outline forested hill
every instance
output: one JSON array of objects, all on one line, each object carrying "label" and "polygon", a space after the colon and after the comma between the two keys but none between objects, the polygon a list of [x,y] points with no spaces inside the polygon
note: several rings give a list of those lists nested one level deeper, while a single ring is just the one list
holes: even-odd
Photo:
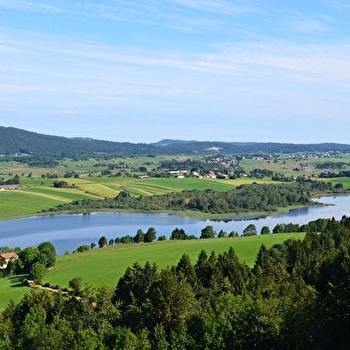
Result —
[{"label": "forested hill", "polygon": [[70,138],[47,135],[32,132],[10,127],[0,127],[0,154],[4,154],[11,155],[17,153],[24,153],[34,155],[45,155],[57,157],[67,156],[72,157],[77,157],[99,153],[116,154],[120,155],[129,154],[146,154],[152,151],[156,147],[144,144],[135,144],[124,142],[116,142],[79,138]]},{"label": "forested hill", "polygon": [[333,143],[311,144],[270,143],[238,142],[190,141],[172,140],[165,140],[152,144],[104,141],[87,138],[70,138],[41,134],[11,127],[0,127],[0,154],[11,155],[18,153],[24,153],[34,155],[60,157],[80,157],[100,153],[123,156],[124,155],[133,155],[180,154],[209,153],[218,152],[222,153],[249,154],[271,153],[318,152],[350,152],[350,145]]},{"label": "forested hill", "polygon": [[158,147],[163,148],[168,150],[168,152],[172,149],[178,153],[182,151],[185,152],[189,150],[195,152],[216,151],[222,153],[248,154],[271,153],[288,153],[286,154],[301,152],[330,152],[328,151],[337,152],[350,152],[350,145],[346,144],[330,143],[304,144],[281,143],[267,142],[266,143],[260,142],[237,142],[205,141],[192,141],[172,140],[166,139],[152,144]]}]

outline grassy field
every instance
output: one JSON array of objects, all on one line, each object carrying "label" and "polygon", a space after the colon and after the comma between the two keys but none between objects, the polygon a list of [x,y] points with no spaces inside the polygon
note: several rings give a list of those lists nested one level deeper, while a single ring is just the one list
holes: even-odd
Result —
[{"label": "grassy field", "polygon": [[[45,275],[43,282],[68,288],[68,282],[75,277],[81,277],[84,282],[96,287],[103,285],[115,286],[118,280],[124,273],[127,267],[136,262],[142,265],[147,261],[155,263],[160,269],[177,264],[183,254],[187,253],[194,264],[202,248],[209,254],[213,251],[217,254],[226,251],[232,246],[240,260],[252,267],[261,244],[264,243],[268,248],[289,238],[303,239],[304,234],[299,233],[289,234],[275,234],[260,236],[200,240],[155,242],[146,244],[131,244],[115,246],[110,246],[100,249],[96,249],[82,253],[77,253],[58,257],[55,267]],[[5,279],[0,279],[0,310],[6,306],[11,298],[17,303],[29,287],[21,287],[22,276]]]},{"label": "grassy field", "polygon": [[[282,173],[286,176],[300,176],[304,175],[311,176],[315,175],[317,177],[320,171],[316,168],[318,164],[327,162],[332,163],[336,163],[341,162],[350,164],[350,154],[344,154],[338,157],[314,158],[308,158],[304,155],[300,154],[300,158],[296,157],[290,157],[292,155],[280,154],[276,161],[257,158],[247,158],[241,161],[240,165],[248,172],[254,169],[267,169],[272,171],[276,173]],[[350,166],[346,165],[343,170],[349,170]],[[300,171],[294,171],[297,167]],[[339,168],[334,171],[338,172]]]},{"label": "grassy field", "polygon": [[16,304],[21,300],[26,291],[28,291],[28,287],[24,286],[22,282],[25,277],[24,275],[20,275],[7,278],[0,278],[0,296],[1,294],[0,303],[0,310],[3,310],[8,304],[12,299]]},{"label": "grassy field", "polygon": [[[68,188],[54,188],[52,185],[53,179],[42,181],[35,179],[29,179],[25,178],[21,183],[24,187],[22,190],[0,191],[0,219],[5,219],[26,216],[36,215],[43,210],[47,210],[63,203],[68,203],[74,200],[79,200],[84,198],[99,199],[110,198],[114,197],[122,190],[127,190],[134,195],[144,195],[163,194],[171,192],[177,192],[185,190],[199,189],[197,190],[212,189],[218,191],[227,191],[241,184],[254,182],[254,180],[247,178],[232,180],[202,179],[188,178],[181,179],[173,178],[159,178],[139,179],[131,177],[115,177],[102,176],[98,177],[92,177],[61,179],[67,182],[72,187]],[[262,180],[255,180],[255,182],[262,183],[272,182],[268,179]]]},{"label": "grassy field", "polygon": [[[255,183],[277,183],[266,177],[262,179],[254,179],[247,177],[231,180],[206,179],[186,178],[181,179],[173,178],[157,178],[139,179],[131,177],[86,176],[88,177],[77,178],[59,179],[66,181],[72,187],[68,188],[54,188],[52,185],[54,179],[46,179],[43,182],[38,179],[30,179],[26,178],[20,183],[25,187],[21,190],[3,191],[0,192],[0,220],[4,219],[36,215],[43,210],[47,210],[61,204],[85,198],[98,199],[111,198],[116,196],[120,191],[125,190],[136,196],[143,195],[165,194],[171,192],[178,192],[184,190],[191,190],[195,189],[199,190],[212,189],[218,191],[227,191],[233,189],[239,185]],[[334,185],[342,182],[345,189],[350,189],[350,178],[336,178],[334,179],[325,179]]]},{"label": "grassy field", "polygon": [[[58,166],[54,168],[29,167],[25,164],[13,161],[9,162],[0,161],[0,179],[5,180],[12,178],[17,173],[25,189],[13,191],[0,191],[0,220],[18,217],[35,215],[63,203],[67,203],[85,198],[100,199],[115,197],[121,190],[127,190],[133,195],[150,195],[196,189],[200,190],[211,189],[218,191],[226,191],[232,189],[241,184],[262,183],[277,183],[269,178],[257,179],[246,177],[233,180],[202,179],[188,178],[181,179],[173,178],[155,178],[139,179],[132,176],[142,166],[149,171],[160,166],[161,162],[172,157],[128,157],[105,160],[101,159],[87,159],[78,161],[70,159],[60,160]],[[277,160],[247,157],[239,163],[248,172],[256,168],[261,169],[266,169],[289,176],[300,176],[305,175],[310,176],[315,173],[315,167],[318,162],[350,162],[350,155],[344,155],[338,158],[333,158],[297,160],[288,155],[280,154]],[[106,170],[107,164],[119,169],[126,176],[101,176],[101,171]],[[71,188],[53,188],[54,178],[47,178],[48,173],[61,176],[57,179],[67,181]],[[345,178],[325,179],[333,184],[342,183],[345,189],[350,189],[350,178]],[[78,178],[73,177],[67,178],[63,177],[66,172],[75,172],[79,174]],[[293,171],[294,167],[299,167],[302,162],[307,171]],[[177,156],[178,160],[185,160],[181,156]],[[113,174],[116,174],[117,170],[113,170]]]}]

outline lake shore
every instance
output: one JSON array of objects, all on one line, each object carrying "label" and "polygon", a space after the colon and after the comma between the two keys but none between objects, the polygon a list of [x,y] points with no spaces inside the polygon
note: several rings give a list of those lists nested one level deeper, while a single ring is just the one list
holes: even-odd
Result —
[{"label": "lake shore", "polygon": [[[149,213],[154,214],[165,213],[165,214],[181,216],[192,217],[200,219],[206,219],[218,221],[252,219],[263,218],[272,215],[278,215],[286,213],[290,211],[317,206],[328,205],[323,203],[315,202],[311,205],[296,205],[285,207],[281,207],[274,210],[259,212],[249,211],[230,213],[213,213],[190,210],[179,211],[171,210],[144,211],[140,211],[132,209],[128,210],[124,209],[114,209],[104,208],[99,210],[67,211],[50,211],[34,212],[29,214],[23,215],[10,216],[2,217],[0,212],[0,221],[43,216],[50,216],[68,214],[76,215],[77,214],[88,215],[95,212],[134,213]],[[328,194],[320,196],[324,197],[329,196],[333,196],[336,194]],[[320,198],[318,196],[312,199]],[[344,195],[343,193],[338,195]]]},{"label": "lake shore", "polygon": [[258,234],[264,226],[268,226],[272,232],[275,225],[283,223],[290,223],[302,225],[320,218],[333,218],[340,219],[344,215],[349,215],[350,201],[350,196],[328,196],[320,198],[315,198],[315,201],[324,203],[308,207],[303,206],[283,208],[279,212],[275,211],[271,214],[265,213],[245,213],[241,215],[212,216],[205,214],[200,217],[184,212],[180,214],[172,212],[148,213],[106,211],[87,214],[78,214],[58,212],[53,215],[39,215],[20,219],[4,220],[0,222],[0,246],[25,246],[39,244],[47,240],[54,244],[60,256],[67,251],[72,251],[82,244],[96,243],[100,237],[104,236],[108,239],[113,239],[127,235],[134,236],[139,228],[146,232],[151,226],[156,229],[158,237],[163,235],[169,238],[172,231],[176,228],[183,228],[188,235],[199,237],[203,228],[209,225],[213,227],[217,233],[222,230],[228,233],[235,232],[241,235],[244,229],[250,224],[255,224]]}]

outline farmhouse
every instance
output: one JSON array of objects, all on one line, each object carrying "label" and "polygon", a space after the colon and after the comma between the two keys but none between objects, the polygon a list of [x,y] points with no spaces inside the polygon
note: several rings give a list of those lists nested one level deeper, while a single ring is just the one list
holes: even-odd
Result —
[{"label": "farmhouse", "polygon": [[216,177],[216,175],[214,171],[209,171],[208,175],[206,176],[213,179],[217,178]]},{"label": "farmhouse", "polygon": [[14,252],[10,252],[6,253],[0,253],[0,269],[6,269],[9,261],[18,259],[18,255]]},{"label": "farmhouse", "polygon": [[8,190],[21,189],[22,187],[21,185],[17,184],[14,184],[10,185],[0,185],[0,191]]},{"label": "farmhouse", "polygon": [[137,177],[140,179],[145,179],[151,177],[147,175],[141,175]]}]

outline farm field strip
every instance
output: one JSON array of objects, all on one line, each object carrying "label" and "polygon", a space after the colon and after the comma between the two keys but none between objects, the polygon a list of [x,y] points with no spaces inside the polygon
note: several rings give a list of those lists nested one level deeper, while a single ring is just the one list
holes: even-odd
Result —
[{"label": "farm field strip", "polygon": [[0,219],[5,219],[12,218],[35,215],[43,209],[48,209],[66,201],[60,201],[54,200],[23,191],[19,190],[12,191],[4,191],[0,193]]},{"label": "farm field strip", "polygon": [[120,191],[115,190],[105,185],[101,184],[93,183],[89,183],[91,184],[87,184],[79,185],[79,189],[83,191],[87,194],[89,194],[103,198],[108,197],[115,197]]},{"label": "farm field strip", "polygon": [[61,195],[64,193],[59,193],[55,194],[51,193],[47,193],[40,191],[36,191],[36,189],[27,189],[29,190],[23,189],[25,190],[20,190],[25,194],[32,196],[33,196],[41,197],[53,200],[59,202],[66,203],[70,200],[69,199]]},{"label": "farm field strip", "polygon": [[178,192],[184,190],[193,190],[195,189],[200,190],[211,189],[219,191],[226,191],[234,188],[231,184],[225,181],[220,180],[208,179],[179,179],[173,178],[171,179],[145,179],[133,182],[125,185],[126,188],[130,187],[134,190],[142,192],[142,191],[149,192],[149,194],[160,194],[172,192]]},{"label": "farm field strip", "polygon": [[79,188],[75,189],[71,188],[67,189],[63,189],[43,188],[36,187],[34,188],[27,188],[22,190],[24,193],[28,193],[33,194],[60,201],[72,201],[78,199],[90,198],[95,199],[99,199],[102,197],[98,196],[90,195],[81,191]]}]

